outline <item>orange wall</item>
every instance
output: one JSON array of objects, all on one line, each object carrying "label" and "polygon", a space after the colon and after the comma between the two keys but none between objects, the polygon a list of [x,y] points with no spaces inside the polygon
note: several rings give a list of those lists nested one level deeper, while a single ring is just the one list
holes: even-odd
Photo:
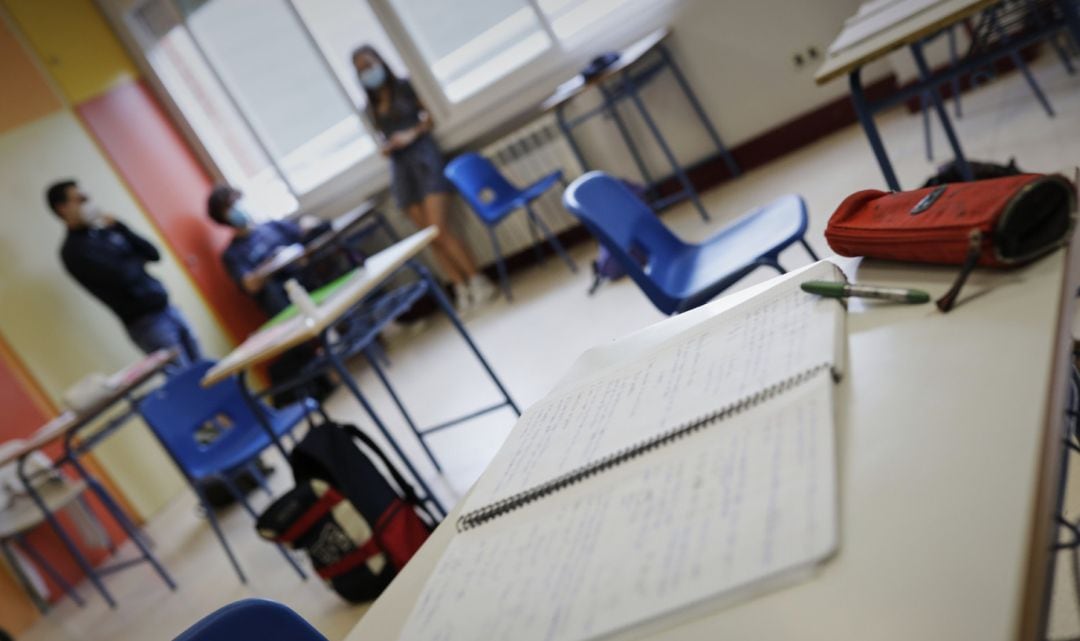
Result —
[{"label": "orange wall", "polygon": [[225,271],[220,257],[231,237],[230,232],[209,220],[206,214],[206,200],[212,188],[212,181],[142,81],[123,83],[77,106],[76,111],[145,210],[151,217],[231,336],[239,342],[266,320],[249,297],[239,295],[239,290]]}]

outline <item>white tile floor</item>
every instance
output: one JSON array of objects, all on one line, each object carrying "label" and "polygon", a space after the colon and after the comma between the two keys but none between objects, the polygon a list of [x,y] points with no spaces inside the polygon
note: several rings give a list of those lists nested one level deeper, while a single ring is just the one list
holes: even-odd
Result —
[{"label": "white tile floor", "polygon": [[[365,611],[363,606],[348,606],[315,580],[301,581],[270,546],[256,538],[249,518],[234,509],[224,519],[225,527],[249,574],[250,584],[241,586],[205,522],[196,515],[194,498],[186,493],[153,519],[147,530],[157,542],[157,553],[181,586],[171,594],[149,569],[137,569],[106,579],[122,606],[111,612],[86,584],[79,587],[90,603],[82,610],[67,599],[21,638],[25,640],[168,639],[216,607],[246,596],[261,596],[283,601],[301,613],[331,640],[341,639]],[[592,299],[584,295],[591,279],[587,268],[572,276],[557,259],[514,276],[515,303],[497,303],[469,320],[468,327],[519,404],[527,407],[545,394],[581,351],[662,319],[630,281],[606,285]],[[970,159],[1003,161],[1014,155],[1022,168],[1033,171],[1061,171],[1080,163],[1080,77],[1068,77],[1056,61],[1046,56],[1034,69],[1059,114],[1048,120],[1020,78],[1010,75],[964,98],[964,118],[956,124]],[[706,225],[685,205],[663,220],[687,239],[701,239],[744,211],[787,191],[806,197],[811,215],[809,242],[822,254],[829,253],[822,234],[829,215],[844,196],[862,188],[881,188],[883,182],[860,128],[852,126],[703,196],[714,220]],[[422,334],[391,346],[391,376],[419,424],[431,424],[498,399],[495,391],[444,320],[437,320]],[[431,437],[431,443],[446,472],[437,478],[415,444],[408,449],[445,501],[451,502],[468,488],[491,458],[514,421],[507,410]],[[896,109],[878,119],[902,184],[913,188],[934,170],[923,154],[921,118]],[[1060,638],[1080,632],[1072,591],[1063,565],[1056,592],[1051,637]],[[404,443],[412,439],[371,373],[357,370],[361,386]],[[338,419],[368,424],[351,398],[339,391],[327,405]],[[791,268],[810,260],[798,246],[780,257]],[[596,249],[590,243],[571,252],[584,268]],[[274,484],[281,490],[292,483],[280,462]],[[940,130],[934,132],[939,158],[947,148]],[[771,275],[760,270],[739,285],[756,283]],[[1080,503],[1080,487],[1076,487],[1069,504]]]}]

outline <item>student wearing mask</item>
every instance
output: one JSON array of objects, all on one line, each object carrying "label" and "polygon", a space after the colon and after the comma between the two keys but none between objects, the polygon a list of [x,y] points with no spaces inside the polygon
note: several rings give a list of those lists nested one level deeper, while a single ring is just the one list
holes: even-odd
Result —
[{"label": "student wearing mask", "polygon": [[255,274],[255,268],[285,247],[303,242],[306,231],[317,226],[319,222],[306,216],[299,223],[290,221],[273,221],[256,224],[244,204],[241,192],[226,185],[219,185],[212,190],[207,203],[209,217],[219,224],[230,227],[234,232],[233,239],[225,250],[222,259],[227,272],[242,290],[253,297],[261,309],[269,316],[274,316],[290,304],[284,285],[289,279],[295,278],[303,282],[299,269],[289,268],[279,271],[268,279]]},{"label": "student wearing mask", "polygon": [[352,60],[367,99],[366,112],[381,137],[381,153],[390,159],[392,168],[392,191],[398,205],[418,227],[437,226],[440,232],[432,247],[442,269],[453,284],[456,305],[460,311],[491,301],[498,292],[493,284],[477,270],[474,259],[461,241],[446,225],[448,197],[452,189],[443,173],[444,165],[441,153],[432,135],[433,124],[430,114],[417,96],[408,80],[396,76],[373,47],[364,45],[353,52]]},{"label": "student wearing mask", "polygon": [[160,254],[152,244],[95,206],[72,179],[53,184],[46,190],[46,199],[49,207],[67,226],[67,234],[60,251],[62,261],[67,271],[78,283],[115,313],[138,348],[148,354],[157,350],[174,347],[178,349],[178,364],[182,366],[201,359],[198,342],[185,319],[170,303],[164,285],[145,271],[146,263],[160,261]]}]

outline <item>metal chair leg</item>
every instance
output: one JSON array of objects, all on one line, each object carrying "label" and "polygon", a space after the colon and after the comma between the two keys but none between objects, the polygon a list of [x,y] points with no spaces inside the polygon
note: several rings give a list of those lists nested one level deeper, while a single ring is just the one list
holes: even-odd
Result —
[{"label": "metal chair leg", "polygon": [[[242,507],[254,520],[258,521],[258,515],[250,505],[245,495],[238,488],[232,478],[227,474],[223,474],[220,478],[228,490]],[[307,580],[307,575],[289,552],[280,544],[275,544],[281,553],[297,572],[303,580]]]},{"label": "metal chair leg", "polygon": [[500,280],[500,286],[507,300],[512,302],[512,297],[507,270],[505,263],[497,237],[493,228],[489,226],[487,228],[493,247],[495,254],[497,268]]},{"label": "metal chair leg", "polygon": [[[61,589],[65,595],[70,596],[75,603],[81,608],[85,607],[85,602],[72,585],[68,583],[60,573],[43,557],[36,550],[20,533],[14,537],[17,544]],[[0,542],[5,558],[37,607],[43,614],[47,612],[48,607],[41,595],[38,594],[21,568],[10,548],[9,540],[5,539]]]},{"label": "metal chair leg", "polygon": [[247,579],[238,562],[221,529],[214,511],[201,488],[196,483],[192,483],[193,488],[197,496],[204,513],[227,556],[242,584],[247,584]]},{"label": "metal chair leg", "polygon": [[547,226],[535,213],[529,202],[525,207],[528,217],[542,232],[546,238],[547,242],[566,264],[572,273],[577,273],[577,266],[567,253],[561,244],[552,232]]},{"label": "metal chair leg", "polygon": [[800,238],[799,242],[804,248],[814,261],[820,260],[819,256],[816,253],[808,243],[804,237]]}]

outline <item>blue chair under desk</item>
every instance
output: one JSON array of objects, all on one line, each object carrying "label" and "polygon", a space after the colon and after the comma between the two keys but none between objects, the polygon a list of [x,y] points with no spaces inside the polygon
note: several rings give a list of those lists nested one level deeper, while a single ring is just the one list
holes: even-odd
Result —
[{"label": "blue chair under desk", "polygon": [[566,186],[561,170],[554,172],[523,188],[516,187],[499,172],[490,160],[476,153],[466,153],[457,157],[448,164],[445,170],[446,177],[453,184],[487,229],[494,249],[501,287],[508,301],[512,298],[506,266],[494,228],[518,209],[524,209],[536,241],[536,231],[539,230],[553,250],[567,265],[572,273],[577,271],[576,265],[548,227],[533,209],[532,203],[557,185]]},{"label": "blue chair under desk", "polygon": [[702,305],[759,267],[770,267],[782,273],[786,271],[778,261],[779,253],[793,244],[800,243],[814,260],[819,259],[805,239],[808,219],[805,204],[797,194],[784,196],[737,219],[700,244],[686,243],[673,234],[656,216],[653,211],[619,180],[603,172],[593,171],[574,181],[564,193],[564,204],[617,260],[654,305],[664,314],[677,314]]},{"label": "blue chair under desk", "polygon": [[174,641],[326,641],[328,640],[299,615],[282,604],[262,599],[246,599],[225,606],[206,616],[178,636]]},{"label": "blue chair under desk", "polygon": [[[213,508],[208,502],[203,486],[208,481],[218,479],[254,519],[257,515],[236,485],[235,478],[244,471],[250,473],[269,496],[273,497],[257,464],[259,454],[273,446],[281,447],[279,438],[287,434],[307,416],[310,408],[306,401],[276,410],[258,401],[255,407],[235,377],[205,388],[199,382],[214,363],[202,360],[174,377],[139,402],[138,411],[196,493],[211,526],[241,581],[246,583],[246,578],[221,529]],[[277,547],[302,578],[307,576],[286,549]]]}]

